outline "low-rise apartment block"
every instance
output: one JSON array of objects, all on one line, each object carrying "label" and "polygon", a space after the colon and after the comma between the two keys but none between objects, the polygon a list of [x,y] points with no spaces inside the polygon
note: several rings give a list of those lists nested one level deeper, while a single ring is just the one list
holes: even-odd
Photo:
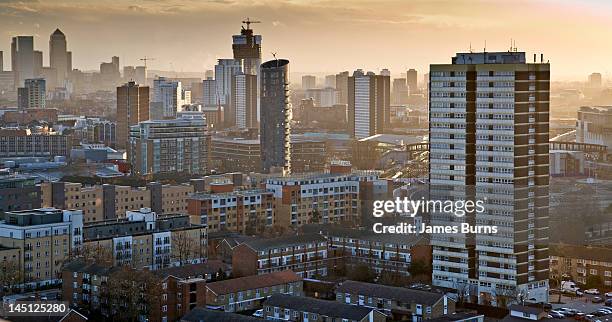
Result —
[{"label": "low-rise apartment block", "polygon": [[311,298],[279,294],[268,297],[264,305],[264,320],[276,320],[302,322],[314,321],[329,322],[335,321],[350,322],[385,322],[387,317],[382,313],[375,309],[362,306],[358,306]]},{"label": "low-rise apartment block", "polygon": [[83,210],[84,219],[86,223],[123,218],[127,212],[144,208],[150,208],[158,214],[187,214],[187,203],[189,196],[195,191],[194,184],[182,184],[172,185],[153,182],[144,187],[134,187],[108,184],[98,185],[85,185],[80,183],[62,182],[45,182],[40,184],[42,207],[53,207],[61,209],[78,209]]},{"label": "low-rise apartment block", "polygon": [[23,128],[0,128],[0,155],[3,157],[38,157],[69,156],[72,144],[72,136],[61,134],[45,128],[40,131],[35,129]]},{"label": "low-rise apartment block", "polygon": [[328,270],[328,242],[325,237],[318,234],[307,234],[303,235],[298,235],[267,239],[255,239],[247,240],[232,249],[232,258],[233,272],[235,276],[241,276],[258,275],[288,270],[292,270],[298,275],[305,278],[312,278],[318,276],[327,276]]},{"label": "low-rise apartment block", "polygon": [[125,218],[85,224],[83,235],[84,239],[83,256],[89,256],[98,255],[103,260],[111,262],[115,266],[129,266],[135,268],[147,268],[155,270],[173,266],[181,266],[187,264],[201,263],[206,260],[207,242],[207,230],[205,226],[196,224],[191,224],[188,215],[158,215],[149,208],[143,208],[138,211],[128,211]]},{"label": "low-rise apartment block", "polygon": [[[160,294],[155,294],[155,303],[146,317],[148,321],[176,321],[196,307],[205,305],[206,283],[221,269],[225,268],[224,263],[216,262],[204,263],[168,268],[156,271],[150,277],[149,283],[155,284],[158,288]],[[62,289],[63,298],[70,303],[70,306],[99,313],[106,317],[110,317],[111,313],[112,299],[110,279],[117,279],[122,272],[121,268],[102,265],[98,263],[89,263],[78,260],[66,264],[62,273],[63,284]],[[131,268],[128,272],[138,275],[140,271]]]},{"label": "low-rise apartment block", "polygon": [[332,223],[343,222],[354,223],[358,221],[360,212],[359,193],[359,180],[351,174],[329,174],[294,175],[286,177],[271,178],[266,181],[266,190],[273,192],[276,203],[276,220],[279,225],[296,227],[311,223]]},{"label": "low-rise apartment block", "polygon": [[556,278],[560,275],[567,275],[573,277],[577,283],[586,285],[589,280],[599,281],[602,285],[597,285],[597,288],[612,289],[612,249],[607,247],[606,247],[551,244],[549,249],[550,253],[550,267],[551,277]]},{"label": "low-rise apartment block", "polygon": [[347,270],[359,265],[365,265],[378,274],[385,272],[409,276],[410,265],[415,261],[419,261],[428,266],[432,259],[432,250],[425,236],[409,235],[376,234],[369,230],[357,229],[348,229],[336,226],[324,225],[309,225],[303,228],[307,232],[320,232],[328,239],[330,250],[330,256],[337,263],[333,266],[340,267],[343,263]]},{"label": "low-rise apartment block", "polygon": [[289,270],[286,271],[238,278],[209,283],[206,286],[206,306],[213,309],[222,310],[226,312],[237,312],[241,311],[261,308],[264,301],[269,297],[275,294],[280,294],[303,295],[303,282],[301,277]]},{"label": "low-rise apartment block", "polygon": [[40,208],[40,209],[5,212],[4,219],[0,221],[0,246],[5,248],[4,254],[9,254],[10,258],[16,254],[20,257],[18,261],[20,274],[19,275],[20,280],[19,284],[28,287],[36,287],[60,283],[62,264],[82,247],[83,235],[83,216],[81,210],[62,210],[51,208]]},{"label": "low-rise apartment block", "polygon": [[11,175],[0,175],[0,213],[8,211],[15,211],[40,208],[41,204],[40,199],[40,187],[36,185],[35,177],[26,176],[26,175],[13,174]]},{"label": "low-rise apartment block", "polygon": [[396,287],[348,280],[341,283],[336,290],[336,302],[376,309],[395,320],[402,320],[406,319],[414,321],[418,321],[441,317],[455,312],[455,302],[443,293],[432,292],[410,289],[402,287]]},{"label": "low-rise apartment block", "polygon": [[192,218],[192,222],[207,225],[210,232],[214,232],[226,230],[242,233],[251,234],[263,231],[267,227],[271,227],[275,224],[274,211],[274,201],[272,193],[261,189],[242,190],[232,191],[233,186],[229,183],[226,188],[220,191],[215,189],[222,189],[223,187],[218,186],[210,193],[198,193],[191,196],[188,201],[188,212]]}]

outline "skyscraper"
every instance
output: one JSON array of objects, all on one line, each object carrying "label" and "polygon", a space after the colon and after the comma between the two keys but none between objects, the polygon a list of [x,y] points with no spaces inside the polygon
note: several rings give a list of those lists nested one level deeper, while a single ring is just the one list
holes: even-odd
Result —
[{"label": "skyscraper", "polygon": [[41,78],[37,78],[35,79],[26,79],[24,82],[24,87],[18,89],[18,106],[20,109],[35,108],[41,109],[46,107],[46,83],[45,79]]},{"label": "skyscraper", "polygon": [[406,78],[409,91],[411,95],[416,93],[417,91],[418,93],[418,72],[414,69],[409,69],[407,72],[407,78]]},{"label": "skyscraper", "polygon": [[63,32],[57,29],[51,34],[49,42],[50,67],[56,70],[57,75],[56,80],[57,84],[61,87],[65,86],[65,82],[68,76],[69,71],[70,71],[69,67],[72,63],[69,63],[69,56],[67,50],[67,45],[66,38]]},{"label": "skyscraper", "polygon": [[336,74],[336,88],[339,92],[338,104],[348,104],[348,82],[349,72],[345,71],[340,73]]},{"label": "skyscraper", "polygon": [[392,95],[392,103],[395,104],[406,104],[408,98],[409,90],[407,83],[405,78],[398,78],[393,80]]},{"label": "skyscraper", "polygon": [[217,106],[218,102],[217,95],[216,81],[211,77],[206,78],[208,79],[203,80],[203,104],[206,106]]},{"label": "skyscraper", "polygon": [[[42,75],[43,65],[43,55],[42,51],[33,51],[33,72],[35,77],[39,77]],[[49,82],[56,83],[56,77],[52,77],[54,78],[48,80]]]},{"label": "skyscraper", "polygon": [[147,74],[146,67],[144,66],[136,66],[135,69],[135,79],[133,80],[137,81],[135,82],[141,85],[146,85],[147,83]]},{"label": "skyscraper", "polygon": [[224,118],[227,119],[235,113],[231,110],[231,95],[232,77],[242,71],[242,61],[235,59],[219,59],[217,65],[215,65],[215,79],[217,91],[217,99],[224,109]]},{"label": "skyscraper", "polygon": [[170,80],[164,77],[160,77],[154,80],[154,85],[152,102],[151,117],[153,119],[174,119],[176,116],[182,105],[182,85],[180,81],[176,81]]},{"label": "skyscraper", "polygon": [[243,66],[243,72],[246,74],[258,75],[261,62],[261,43],[262,39],[261,35],[254,35],[253,31],[250,27],[250,22],[248,22],[246,28],[242,27],[240,35],[232,35],[233,42],[232,44],[233,58],[237,60],[242,60]]},{"label": "skyscraper", "polygon": [[143,121],[149,120],[149,87],[145,86],[141,86],[132,81],[125,84],[123,86],[117,87],[117,121],[116,132],[117,148],[126,149],[128,144],[129,127]]},{"label": "skyscraper", "polygon": [[593,89],[597,89],[601,88],[602,84],[602,77],[601,73],[593,73],[588,76],[588,87]]},{"label": "skyscraper", "polygon": [[470,301],[502,305],[517,298],[518,293],[526,299],[534,298],[536,302],[547,302],[549,269],[548,247],[549,167],[548,146],[550,67],[547,63],[526,63],[525,52],[457,53],[450,64],[430,65],[429,115],[430,119],[430,200],[472,200],[484,202],[484,211],[458,217],[453,214],[435,212],[431,214],[431,225],[498,225],[498,233],[432,234],[433,256],[433,285],[454,288],[467,295]]},{"label": "skyscraper", "polygon": [[326,75],[325,78],[325,87],[336,88],[336,75]]},{"label": "skyscraper", "polygon": [[233,76],[231,99],[232,108],[230,110],[236,114],[229,116],[233,119],[226,120],[229,126],[235,126],[242,129],[249,128],[257,128],[257,75],[241,73]]},{"label": "skyscraper", "polygon": [[34,77],[34,53],[33,36],[17,36],[12,38],[11,49],[11,64],[15,77],[15,87],[23,87],[25,79],[29,79]]},{"label": "skyscraper", "polygon": [[263,171],[268,173],[275,168],[282,168],[285,174],[291,173],[291,159],[290,142],[292,111],[289,99],[289,61],[284,59],[276,59],[261,64],[261,103],[260,136]]},{"label": "skyscraper", "polygon": [[356,70],[348,80],[348,117],[349,135],[355,138],[360,139],[374,135],[383,133],[390,125],[390,76],[376,75],[372,72],[365,73],[361,70]]},{"label": "skyscraper", "polygon": [[302,89],[306,90],[309,89],[316,88],[316,77],[312,75],[303,75],[302,78]]}]

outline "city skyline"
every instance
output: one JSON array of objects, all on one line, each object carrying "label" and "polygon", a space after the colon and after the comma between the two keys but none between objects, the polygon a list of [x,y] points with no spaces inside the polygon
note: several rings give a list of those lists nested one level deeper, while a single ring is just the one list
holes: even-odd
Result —
[{"label": "city skyline", "polygon": [[[83,70],[96,70],[101,62],[117,54],[124,65],[140,65],[143,56],[156,57],[148,65],[150,69],[191,72],[203,72],[214,67],[217,58],[230,58],[232,54],[227,45],[243,19],[248,16],[263,22],[253,26],[256,33],[266,35],[262,44],[263,60],[272,58],[271,51],[294,61],[293,73],[329,73],[360,68],[377,72],[387,67],[396,76],[412,67],[422,73],[428,69],[429,64],[446,63],[448,55],[460,51],[482,51],[486,40],[488,51],[509,50],[511,38],[516,41],[516,46],[529,55],[541,53],[557,67],[550,72],[552,80],[584,80],[591,72],[600,72],[608,79],[612,72],[606,65],[606,53],[612,51],[612,45],[602,41],[605,31],[612,28],[612,23],[604,19],[612,4],[601,1],[520,1],[511,5],[483,1],[476,9],[463,7],[459,1],[430,4],[425,1],[384,1],[373,3],[365,1],[347,1],[345,5],[330,1],[238,2],[228,0],[204,2],[178,1],[161,3],[154,1],[127,2],[119,1],[112,4],[99,4],[95,1],[87,1],[74,5],[62,1],[38,2],[5,1],[0,4],[1,51],[10,53],[10,37],[17,35],[34,35],[35,50],[45,51],[44,65],[48,66],[48,37],[57,27],[66,34],[69,49],[74,53],[73,67]],[[573,48],[581,48],[590,55],[576,65],[579,58]],[[577,15],[571,29],[563,27],[568,14]],[[507,23],[521,17],[520,24]],[[166,42],[166,46],[152,45]],[[5,69],[11,68],[7,60]]]}]

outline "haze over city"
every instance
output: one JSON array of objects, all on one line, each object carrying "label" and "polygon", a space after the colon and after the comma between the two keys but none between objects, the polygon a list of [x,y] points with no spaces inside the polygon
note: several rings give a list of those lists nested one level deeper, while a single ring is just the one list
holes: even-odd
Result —
[{"label": "haze over city", "polygon": [[612,59],[612,0],[337,0],[149,0],[83,1],[0,0],[0,321],[92,322],[101,321],[177,322],[396,322],[608,322],[612,316]]},{"label": "haze over city", "polygon": [[97,69],[99,63],[114,55],[120,56],[123,62],[134,65],[145,55],[157,58],[149,64],[150,69],[199,72],[212,68],[218,57],[226,57],[232,49],[225,45],[241,20],[248,16],[263,22],[256,26],[257,32],[265,35],[262,53],[264,60],[271,58],[271,52],[278,52],[279,56],[292,57],[292,72],[320,73],[359,68],[376,71],[386,67],[397,75],[408,67],[423,71],[432,63],[446,63],[450,55],[458,51],[468,51],[470,46],[477,51],[483,50],[486,40],[488,51],[507,50],[513,38],[518,48],[529,53],[544,53],[546,59],[555,64],[550,74],[553,80],[584,80],[584,75],[597,71],[610,76],[609,55],[612,50],[612,42],[606,40],[606,32],[612,29],[612,22],[606,14],[612,11],[612,2],[603,0],[580,1],[576,0],[504,1],[375,1],[253,1],[249,0],[187,1],[20,1],[0,0],[0,50],[10,52],[10,36],[35,34],[35,48],[46,50],[48,33],[58,27],[68,35],[68,45],[74,53],[73,66],[82,70]]}]

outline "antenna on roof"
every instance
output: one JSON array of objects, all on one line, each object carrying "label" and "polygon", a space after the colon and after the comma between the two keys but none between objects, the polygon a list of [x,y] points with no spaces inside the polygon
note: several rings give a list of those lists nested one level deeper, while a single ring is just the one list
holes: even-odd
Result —
[{"label": "antenna on roof", "polygon": [[486,43],[486,39],[484,42],[484,51],[486,54],[486,48],[487,44]]},{"label": "antenna on roof", "polygon": [[469,47],[469,52],[472,53],[473,53],[471,41]]}]

